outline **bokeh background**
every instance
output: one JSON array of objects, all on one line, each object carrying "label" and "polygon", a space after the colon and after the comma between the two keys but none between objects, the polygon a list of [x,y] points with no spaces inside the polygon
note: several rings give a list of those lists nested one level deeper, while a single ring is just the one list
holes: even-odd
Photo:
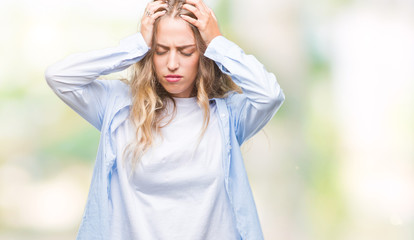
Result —
[{"label": "bokeh background", "polygon": [[[246,53],[253,54],[276,76],[286,95],[286,101],[276,116],[266,128],[243,146],[244,156],[266,239],[303,240],[414,240],[414,25],[414,2],[410,0],[316,0],[305,1],[291,0],[205,0],[215,12],[224,35],[241,46]],[[47,66],[72,53],[104,48],[117,45],[119,40],[137,31],[140,18],[148,1],[73,0],[69,1],[45,0],[0,0],[0,239],[75,239],[86,200],[100,133],[62,103],[47,86],[43,74]]]}]

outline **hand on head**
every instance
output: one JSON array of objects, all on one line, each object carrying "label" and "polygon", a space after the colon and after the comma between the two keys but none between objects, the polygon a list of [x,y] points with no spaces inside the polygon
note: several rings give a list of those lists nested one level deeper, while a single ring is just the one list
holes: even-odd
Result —
[{"label": "hand on head", "polygon": [[[157,18],[164,15],[167,11],[168,4],[164,1],[156,1],[148,3],[143,16],[141,20],[141,27],[140,31],[145,41],[150,48],[151,44],[153,32],[154,23]],[[156,11],[161,8],[166,9],[162,11]]]},{"label": "hand on head", "polygon": [[[205,4],[202,0],[186,0],[186,1],[182,8],[187,10],[195,15],[197,19],[184,15],[180,15],[181,18],[191,24],[197,27],[205,43],[208,45],[213,39],[221,34],[218,23],[213,11],[208,7]],[[154,23],[156,19],[162,16],[166,13],[168,9],[168,5],[166,0],[156,0],[148,4],[146,8],[143,16],[141,20],[141,33],[146,41],[147,45],[151,47],[151,42],[154,29]],[[160,9],[166,9],[161,11]]]},{"label": "hand on head", "polygon": [[217,36],[221,35],[218,25],[218,23],[213,11],[205,5],[205,3],[201,0],[186,0],[186,2],[182,7],[193,13],[198,19],[195,19],[185,15],[181,15],[182,18],[191,24],[192,24],[198,28],[203,39],[207,45]]}]

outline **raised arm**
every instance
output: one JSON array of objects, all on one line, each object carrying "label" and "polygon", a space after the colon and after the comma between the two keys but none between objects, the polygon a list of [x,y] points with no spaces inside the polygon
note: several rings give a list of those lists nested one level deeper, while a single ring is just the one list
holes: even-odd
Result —
[{"label": "raised arm", "polygon": [[235,128],[237,137],[240,144],[255,134],[266,125],[278,110],[283,102],[285,97],[278,83],[274,74],[268,72],[265,68],[254,56],[245,54],[242,49],[232,42],[222,36],[214,38],[205,52],[205,56],[215,61],[221,70],[230,76],[237,85],[241,87],[243,94],[233,94],[227,101]]},{"label": "raised arm", "polygon": [[45,75],[46,81],[55,93],[68,105],[95,127],[100,130],[105,109],[107,98],[110,92],[108,81],[96,80],[99,76],[122,70],[143,58],[148,50],[148,46],[139,32],[120,41],[119,45],[115,47],[83,53],[72,54],[47,68]]},{"label": "raised arm", "polygon": [[168,7],[166,3],[162,1],[155,1],[148,4],[145,12],[141,20],[140,32],[121,40],[119,45],[115,47],[83,53],[74,54],[69,56],[47,68],[45,75],[46,81],[56,94],[68,105],[95,127],[100,130],[105,112],[106,103],[113,84],[122,84],[117,81],[106,81],[96,80],[99,76],[123,70],[143,58],[148,51],[151,44],[151,40],[154,21],[165,13],[165,11],[160,11],[152,15],[155,10]]},{"label": "raised arm", "polygon": [[183,7],[193,13],[198,18],[196,19],[186,16],[182,16],[183,19],[196,26],[199,30],[201,35],[208,46],[204,55],[209,58],[215,61],[216,63],[223,72],[231,76],[234,82],[241,87],[243,94],[234,94],[229,98],[228,103],[233,123],[235,127],[238,140],[240,144],[255,134],[270,120],[280,107],[285,98],[283,93],[273,74],[268,72],[260,62],[253,56],[247,55],[238,46],[221,35],[216,18],[212,10],[206,6],[202,0],[187,0]]}]

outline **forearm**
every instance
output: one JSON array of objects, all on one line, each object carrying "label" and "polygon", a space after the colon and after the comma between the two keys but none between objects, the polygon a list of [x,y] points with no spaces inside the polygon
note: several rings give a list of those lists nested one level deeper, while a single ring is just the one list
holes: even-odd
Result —
[{"label": "forearm", "polygon": [[100,76],[119,71],[124,70],[132,64],[142,59],[148,51],[148,48],[140,33],[136,33],[120,41],[119,45],[115,47],[83,53],[72,54],[47,68],[45,75],[46,81],[53,90],[58,93],[62,93],[79,89],[95,80]]},{"label": "forearm", "polygon": [[108,98],[113,91],[111,81],[95,81],[99,76],[123,70],[132,64],[142,59],[149,50],[140,33],[138,33],[121,40],[118,46],[110,48],[83,53],[74,54],[67,57],[51,66],[46,70],[45,77],[49,85],[61,100],[98,129],[100,129],[105,112]]},{"label": "forearm", "polygon": [[205,56],[215,61],[223,72],[231,76],[234,82],[241,87],[244,95],[249,99],[251,104],[256,108],[267,107],[272,104],[275,108],[283,102],[284,96],[274,74],[267,71],[265,68],[254,56],[245,54],[242,49],[232,42],[222,36],[218,36],[212,41],[206,51]]},{"label": "forearm", "polygon": [[237,137],[240,144],[255,134],[267,124],[280,107],[283,102],[285,97],[278,83],[274,74],[268,72],[260,62],[254,56],[247,55],[235,44],[221,36],[214,39],[210,44],[204,55],[214,60],[221,70],[232,77],[233,81],[242,89],[243,94],[233,94],[227,103],[231,111],[231,120],[235,128]]}]

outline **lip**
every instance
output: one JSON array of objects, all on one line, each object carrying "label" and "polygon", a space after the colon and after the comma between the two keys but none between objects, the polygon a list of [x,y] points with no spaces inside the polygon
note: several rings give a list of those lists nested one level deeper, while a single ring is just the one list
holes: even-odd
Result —
[{"label": "lip", "polygon": [[167,81],[170,82],[176,82],[180,81],[183,77],[184,76],[178,75],[167,75],[165,76],[164,76]]}]

